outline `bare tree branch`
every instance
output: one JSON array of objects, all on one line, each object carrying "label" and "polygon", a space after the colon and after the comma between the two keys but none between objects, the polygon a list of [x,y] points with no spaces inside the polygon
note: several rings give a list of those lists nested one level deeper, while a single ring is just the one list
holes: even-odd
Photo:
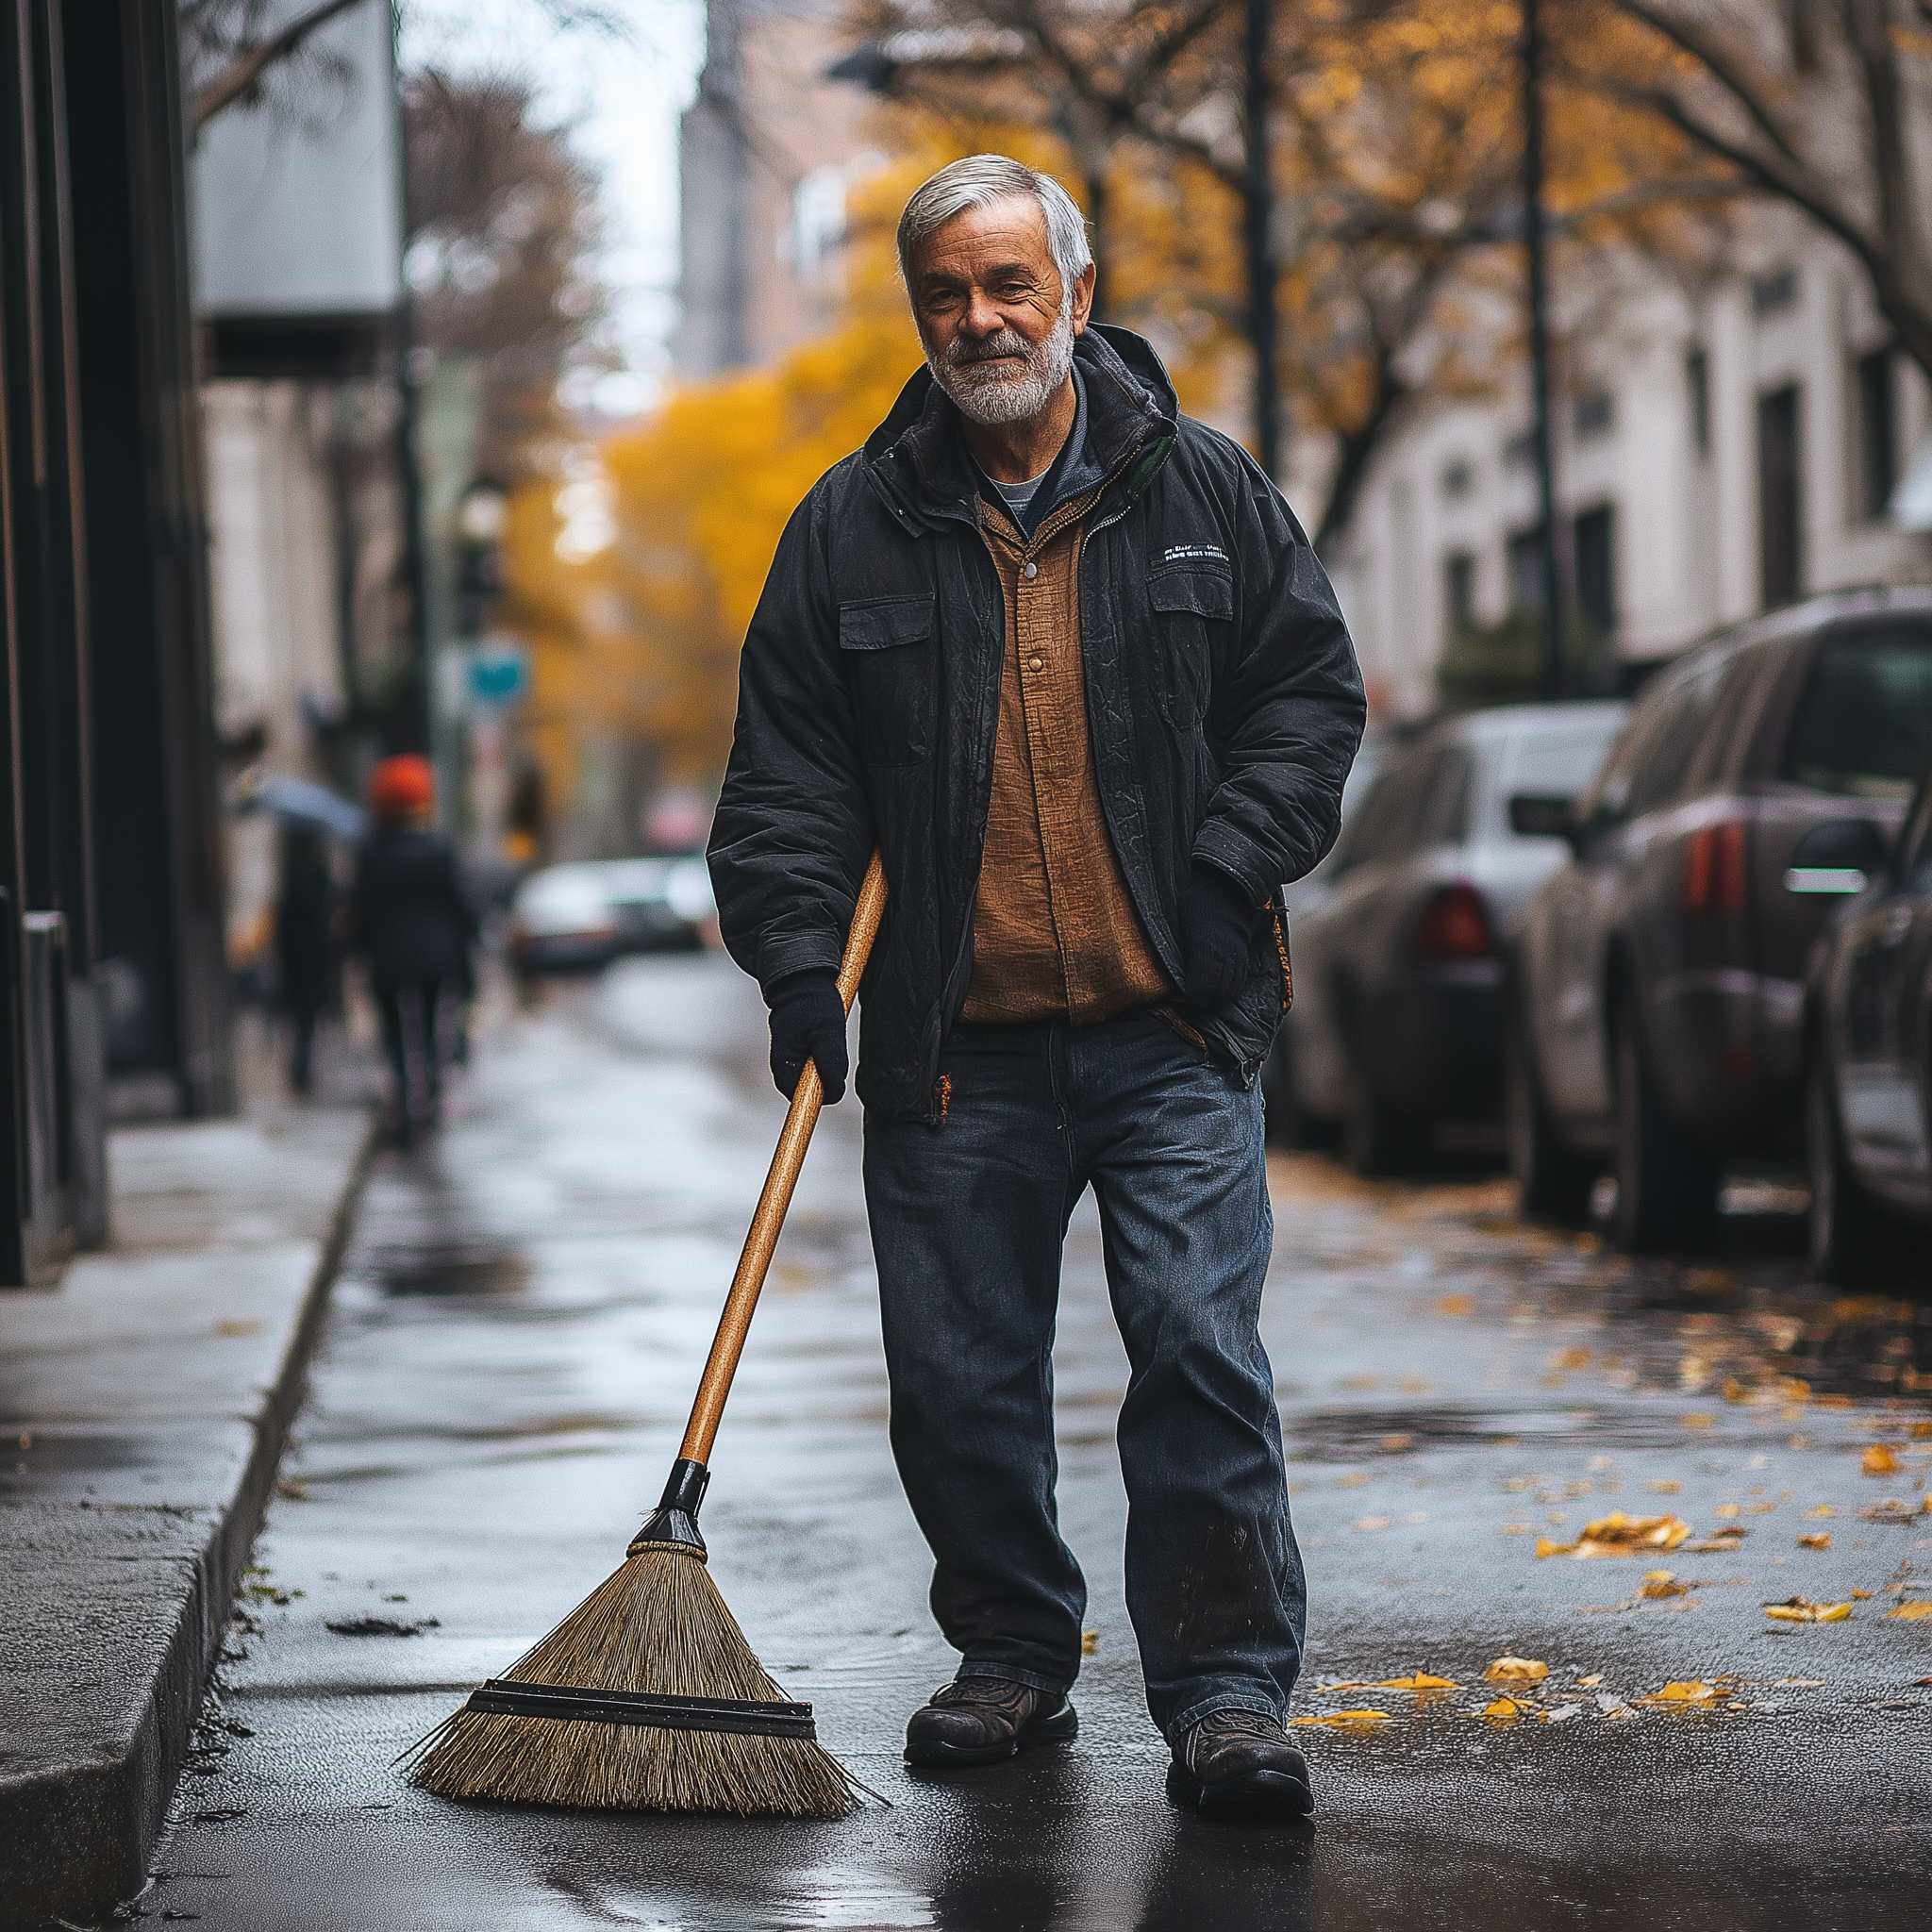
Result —
[{"label": "bare tree branch", "polygon": [[191,134],[195,137],[219,113],[252,92],[271,66],[292,57],[314,33],[361,0],[322,0],[322,4],[300,15],[240,55],[231,64],[195,92],[190,105]]},{"label": "bare tree branch", "polygon": [[1804,167],[1803,159],[1763,99],[1736,64],[1701,34],[1648,0],[1611,0],[1616,7],[1696,60],[1737,103],[1774,149],[1794,166]]}]

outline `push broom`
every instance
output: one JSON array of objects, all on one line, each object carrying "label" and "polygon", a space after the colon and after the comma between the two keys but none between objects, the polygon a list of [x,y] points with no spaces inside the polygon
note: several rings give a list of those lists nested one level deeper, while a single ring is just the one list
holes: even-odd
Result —
[{"label": "push broom", "polygon": [[[761,1666],[709,1575],[697,1515],[708,1480],[708,1460],[753,1315],[821,1108],[824,1089],[816,1064],[808,1060],[799,1080],[723,1312],[679,1453],[658,1507],[632,1540],[623,1566],[501,1677],[490,1680],[411,1752],[414,1782],[440,1795],[604,1808],[717,1811],[818,1819],[841,1817],[852,1807],[855,1780],[817,1743],[811,1705],[790,1701]],[[888,895],[879,858],[874,855],[858,898],[836,983],[848,1012],[864,970]]]}]

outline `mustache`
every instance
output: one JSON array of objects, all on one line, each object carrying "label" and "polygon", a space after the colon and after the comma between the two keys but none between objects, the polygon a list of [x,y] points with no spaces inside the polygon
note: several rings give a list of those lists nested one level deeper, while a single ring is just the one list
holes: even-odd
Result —
[{"label": "mustache", "polygon": [[946,350],[945,359],[949,367],[958,368],[985,361],[1018,357],[1030,366],[1033,358],[1033,349],[1024,337],[1010,329],[1003,329],[978,343],[970,343],[961,338],[956,338]]}]

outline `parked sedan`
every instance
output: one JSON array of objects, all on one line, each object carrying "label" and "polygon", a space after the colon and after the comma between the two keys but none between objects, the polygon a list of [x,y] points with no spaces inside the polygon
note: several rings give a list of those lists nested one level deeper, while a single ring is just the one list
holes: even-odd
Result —
[{"label": "parked sedan", "polygon": [[1624,1247],[1646,1252],[1693,1244],[1711,1230],[1724,1164],[1734,1156],[1798,1150],[1803,1114],[1803,1024],[1807,962],[1837,900],[1807,881],[1800,845],[1816,827],[1857,812],[1890,841],[1932,752],[1932,591],[1871,591],[1821,596],[1714,637],[1651,680],[1570,827],[1574,855],[1536,895],[1513,955],[1515,1007],[1509,1110],[1511,1160],[1531,1212],[1569,1218],[1582,1214],[1594,1175],[1607,1165],[1617,1180],[1611,1235]]},{"label": "parked sedan", "polygon": [[625,954],[695,949],[703,944],[703,928],[715,912],[704,859],[696,857],[568,862],[534,872],[520,884],[511,905],[509,953],[515,969],[524,974],[594,970]]},{"label": "parked sedan", "polygon": [[1339,1124],[1343,1159],[1363,1174],[1398,1170],[1428,1141],[1501,1143],[1504,941],[1537,886],[1566,856],[1560,838],[1513,829],[1507,801],[1521,793],[1559,806],[1586,787],[1625,712],[1620,703],[1510,707],[1452,718],[1384,750],[1374,780],[1358,810],[1347,812],[1338,848],[1322,869],[1287,891],[1296,995],[1270,1073],[1277,1117]]},{"label": "parked sedan", "polygon": [[1926,782],[1896,848],[1891,850],[1870,817],[1845,817],[1813,827],[1800,841],[1786,880],[1795,891],[1853,897],[1816,952],[1808,980],[1807,1141],[1811,1188],[1811,1258],[1820,1276],[1851,1287],[1932,1275],[1932,781]]}]

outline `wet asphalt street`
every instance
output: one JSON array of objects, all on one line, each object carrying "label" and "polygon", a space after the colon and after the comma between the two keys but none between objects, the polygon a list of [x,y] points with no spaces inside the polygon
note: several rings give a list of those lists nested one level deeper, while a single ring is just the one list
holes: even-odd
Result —
[{"label": "wet asphalt street", "polygon": [[[928,1559],[894,1482],[852,1104],[825,1117],[719,1441],[706,1518],[714,1573],[755,1646],[791,1695],[814,1701],[824,1741],[891,1802],[820,1825],[457,1807],[408,1788],[391,1760],[612,1570],[665,1473],[783,1109],[763,1072],[757,995],[721,958],[634,961],[490,1024],[440,1148],[379,1167],[238,1626],[142,1913],[232,1932],[524,1932],[524,1928],[944,1928],[944,1932],[1220,1932],[1220,1928],[1855,1928],[1924,1925],[1932,1899],[1932,1514],[1912,1514],[1932,1473],[1932,1328],[1908,1304],[1839,1302],[1807,1285],[1782,1224],[1733,1215],[1724,1254],[1693,1267],[1632,1263],[1513,1220],[1507,1186],[1479,1176],[1368,1187],[1305,1155],[1275,1163],[1276,1253],[1266,1311],[1311,1592],[1309,1665],[1295,1714],[1387,1713],[1306,1728],[1321,1807],[1310,1827],[1209,1824],[1167,1805],[1119,1589],[1124,1504],[1110,1429],[1125,1364],[1108,1312],[1091,1209],[1075,1218],[1058,1357],[1064,1523],[1091,1577],[1092,1639],[1076,1744],[949,1780],[915,1781],[896,1758],[905,1714],[951,1672],[924,1604]],[[1611,1512],[1680,1517],[1690,1541],[1639,1557],[1538,1556]],[[1763,1606],[1790,1597],[1851,1608],[1837,1622],[1774,1621]],[[1506,1654],[1547,1664],[1541,1680],[1484,1682]],[[1380,1687],[1421,1671],[1456,1686],[1431,1693]]]}]

